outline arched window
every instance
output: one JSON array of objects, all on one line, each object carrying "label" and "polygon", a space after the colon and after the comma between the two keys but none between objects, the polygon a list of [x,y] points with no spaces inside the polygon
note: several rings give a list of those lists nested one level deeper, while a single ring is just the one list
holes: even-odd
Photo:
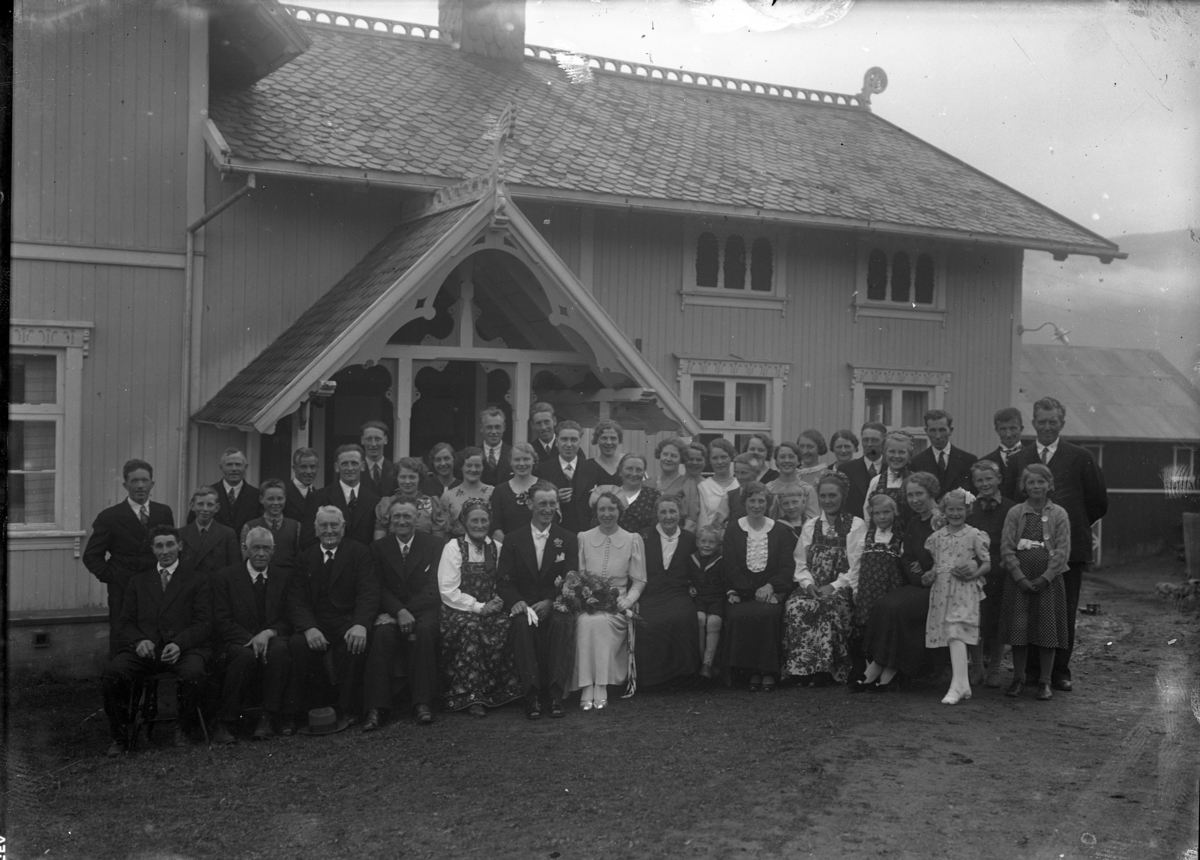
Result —
[{"label": "arched window", "polygon": [[867,279],[867,299],[874,301],[887,301],[887,284],[888,266],[887,257],[884,251],[878,248],[871,251],[868,258]]},{"label": "arched window", "polygon": [[934,300],[934,262],[932,256],[927,253],[921,253],[917,258],[915,274],[915,288],[914,303],[919,304],[932,304]]},{"label": "arched window", "polygon": [[909,256],[906,252],[900,251],[893,256],[891,279],[891,301],[909,303],[911,290],[911,265]]},{"label": "arched window", "polygon": [[709,287],[714,288],[718,286],[719,261],[719,247],[717,238],[711,233],[705,232],[699,236],[697,241],[695,266],[696,270],[696,286],[701,287]]},{"label": "arched window", "polygon": [[753,241],[751,259],[751,290],[756,291],[768,292],[772,289],[773,279],[773,251],[769,240],[765,238],[758,238]]},{"label": "arched window", "polygon": [[744,238],[736,234],[730,236],[726,241],[725,248],[724,271],[724,287],[728,289],[745,290],[746,262],[746,250]]}]

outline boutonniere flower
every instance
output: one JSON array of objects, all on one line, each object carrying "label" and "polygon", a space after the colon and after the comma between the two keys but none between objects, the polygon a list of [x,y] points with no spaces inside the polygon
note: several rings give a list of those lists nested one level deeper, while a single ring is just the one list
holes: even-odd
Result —
[{"label": "boutonniere flower", "polygon": [[562,539],[556,538],[554,540],[554,544],[556,548],[561,548],[563,545]]}]

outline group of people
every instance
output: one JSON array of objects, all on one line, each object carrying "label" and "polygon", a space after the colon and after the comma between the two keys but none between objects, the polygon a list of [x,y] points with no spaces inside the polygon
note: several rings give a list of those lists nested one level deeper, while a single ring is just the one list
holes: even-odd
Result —
[{"label": "group of people", "polygon": [[507,445],[505,413],[492,407],[479,414],[481,447],[434,446],[426,459],[387,460],[388,428],[378,421],[362,426],[360,443],[337,448],[334,482],[315,489],[321,458],[309,447],[294,452],[292,479],[246,484],[246,455],[230,448],[221,458],[222,479],[192,492],[187,525],[176,529],[170,508],[150,500],[154,469],[139,459],[124,464],[126,500],[97,516],[83,562],[108,587],[113,655],[102,679],[115,756],[128,746],[133,686],[149,675],[170,671],[180,683],[179,745],[210,719],[214,741],[232,744],[243,710],[262,708],[252,739],[315,731],[304,722],[312,704],[336,702],[336,729],[376,730],[388,721],[405,689],[414,722],[428,725],[439,710],[486,716],[489,709],[520,701],[529,719],[564,716],[568,696],[578,690],[581,711],[604,710],[611,690],[623,695],[694,674],[768,692],[789,677],[808,687],[847,683],[851,692],[895,690],[900,680],[951,667],[946,705],[971,697],[973,686],[999,687],[1004,644],[1012,647],[1014,674],[1006,695],[1019,696],[1026,680],[1036,683],[1039,700],[1072,687],[1070,661],[1082,573],[1091,558],[1091,526],[1108,507],[1103,475],[1088,452],[1060,437],[1067,410],[1047,397],[1034,404],[1035,443],[1022,447],[1022,413],[1009,407],[994,416],[1000,447],[980,459],[952,445],[953,418],[940,409],[923,416],[928,446],[916,454],[914,437],[869,421],[858,433],[803,431],[794,444],[752,432],[741,443],[666,438],[655,446],[653,466],[641,453],[622,452],[623,428],[605,419],[590,431],[596,457],[580,456],[585,430],[539,402],[530,411],[531,442]]}]

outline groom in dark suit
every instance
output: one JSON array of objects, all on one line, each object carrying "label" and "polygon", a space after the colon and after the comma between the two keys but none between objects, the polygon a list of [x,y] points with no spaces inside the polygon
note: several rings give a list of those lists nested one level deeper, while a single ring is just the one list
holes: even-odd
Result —
[{"label": "groom in dark suit", "polygon": [[546,705],[551,717],[564,716],[563,699],[574,662],[574,627],[571,615],[553,610],[553,601],[560,591],[556,581],[578,566],[578,542],[575,534],[554,524],[558,509],[558,490],[550,483],[542,479],[531,488],[528,498],[532,513],[532,523],[506,535],[497,566],[497,591],[514,620],[512,636],[516,661],[526,699],[526,714],[529,719],[539,719],[543,706],[541,696],[549,696]]},{"label": "groom in dark suit", "polygon": [[977,461],[977,457],[951,445],[950,440],[953,433],[952,417],[946,411],[934,409],[924,413],[924,428],[931,445],[912,458],[910,469],[915,472],[921,471],[928,472],[937,477],[940,486],[939,499],[952,489],[961,489],[974,495],[974,487],[971,477],[970,467]]},{"label": "groom in dark suit", "polygon": [[131,459],[124,464],[122,473],[127,500],[100,512],[93,523],[93,531],[87,543],[82,558],[85,567],[102,583],[106,584],[108,593],[110,657],[116,656],[122,600],[129,581],[135,574],[155,568],[155,560],[150,538],[151,530],[159,525],[174,526],[173,513],[168,506],[148,500],[154,484],[152,466],[143,460]]},{"label": "groom in dark suit", "polygon": [[589,503],[590,492],[597,483],[597,474],[594,462],[585,460],[578,454],[582,441],[582,428],[576,421],[564,420],[557,426],[556,435],[557,456],[536,465],[534,469],[534,476],[548,481],[557,488],[561,526],[573,535],[588,529],[592,514]]},{"label": "groom in dark suit", "polygon": [[364,678],[364,733],[380,728],[386,720],[393,696],[393,680],[399,657],[409,684],[414,720],[419,726],[433,723],[432,705],[437,687],[437,653],[441,600],[436,576],[444,540],[416,528],[419,514],[414,501],[396,500],[389,507],[389,534],[371,544],[371,555],[380,584],[380,612],[372,626]]}]

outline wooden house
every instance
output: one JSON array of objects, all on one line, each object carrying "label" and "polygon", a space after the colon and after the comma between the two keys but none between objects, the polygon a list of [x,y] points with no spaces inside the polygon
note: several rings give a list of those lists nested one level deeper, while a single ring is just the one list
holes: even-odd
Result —
[{"label": "wooden house", "polygon": [[1176,549],[1183,544],[1182,513],[1200,511],[1200,490],[1195,482],[1200,446],[1200,391],[1164,357],[1154,350],[1048,345],[1024,345],[1018,375],[1018,406],[1024,415],[1028,439],[1032,439],[1032,404],[1045,395],[1055,397],[1068,409],[1063,436],[1089,450],[1103,470],[1109,494],[1108,514],[1093,527],[1096,564],[1111,565]]},{"label": "wooden house", "polygon": [[754,429],[793,439],[802,428],[858,427],[867,417],[918,431],[926,408],[949,408],[965,449],[989,449],[992,411],[1015,400],[1024,249],[1120,258],[1117,246],[885,120],[874,109],[887,77],[871,69],[859,94],[841,94],[576,55],[525,45],[523,3],[442,0],[438,24],[407,24],[279,5],[272,0],[158,0],[54,7],[19,1],[16,14],[12,237],[13,434],[9,475],[9,642],[14,661],[47,660],[103,639],[104,591],[79,561],[92,516],[122,498],[120,464],[135,455],[156,465],[155,497],[182,511],[189,487],[216,479],[219,452],[235,445],[250,455],[250,480],[287,475],[290,451],[306,444],[328,455],[369,417],[391,426],[389,455],[422,454],[433,442],[474,443],[476,410],[494,402],[510,413],[509,436],[524,439],[528,404],[543,399],[586,424],[610,415],[627,427],[626,450],[644,449],[665,432],[734,438]]}]

